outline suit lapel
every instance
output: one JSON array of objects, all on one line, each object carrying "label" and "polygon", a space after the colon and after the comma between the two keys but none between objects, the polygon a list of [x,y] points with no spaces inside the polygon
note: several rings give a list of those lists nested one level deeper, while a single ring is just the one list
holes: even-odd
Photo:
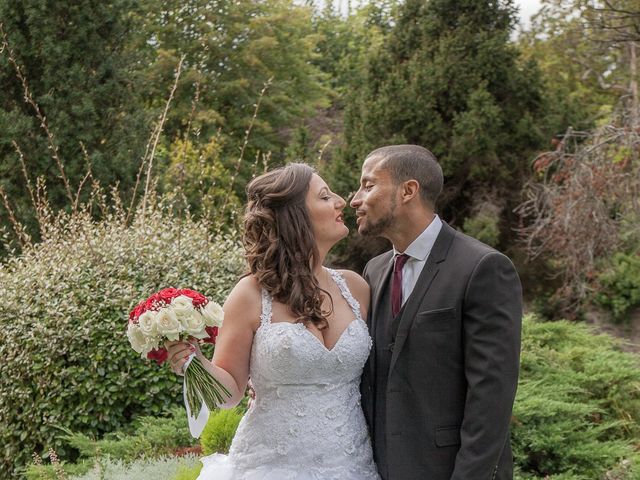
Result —
[{"label": "suit lapel", "polygon": [[[380,299],[382,294],[385,290],[387,284],[391,276],[391,272],[393,268],[393,254],[392,251],[385,255],[386,258],[382,259],[382,263],[379,275],[374,283],[375,286],[372,292],[372,305],[375,306],[375,316],[380,315]],[[375,322],[373,322],[372,328],[375,329]]]},{"label": "suit lapel", "polygon": [[389,374],[391,375],[399,354],[403,347],[409,332],[423,299],[437,275],[441,264],[446,258],[450,246],[455,234],[455,230],[443,222],[441,230],[437,237],[431,252],[420,274],[413,290],[395,321],[398,322],[392,355],[390,363]]}]

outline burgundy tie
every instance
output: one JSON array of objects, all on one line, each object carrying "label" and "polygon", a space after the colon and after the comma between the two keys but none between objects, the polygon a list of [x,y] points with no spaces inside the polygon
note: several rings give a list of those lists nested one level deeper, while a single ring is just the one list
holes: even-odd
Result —
[{"label": "burgundy tie", "polygon": [[399,312],[402,306],[402,269],[406,262],[410,257],[406,254],[399,254],[395,256],[395,261],[392,282],[391,303],[392,301],[392,317],[395,318]]}]

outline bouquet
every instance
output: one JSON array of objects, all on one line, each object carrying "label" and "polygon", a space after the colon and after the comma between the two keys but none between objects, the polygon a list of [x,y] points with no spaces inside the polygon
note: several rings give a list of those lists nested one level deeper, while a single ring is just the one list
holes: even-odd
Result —
[{"label": "bouquet", "polygon": [[[179,340],[196,341],[215,344],[218,329],[222,323],[224,315],[222,307],[194,290],[185,289],[165,288],[142,301],[130,312],[127,331],[127,336],[132,347],[143,358],[153,359],[160,365],[168,359],[168,353],[163,345],[165,340],[175,341]],[[184,394],[187,411],[191,421],[191,412],[202,412],[204,403],[209,410],[213,410],[231,396],[230,392],[217,380],[207,372],[198,358],[193,353],[184,367]]]}]

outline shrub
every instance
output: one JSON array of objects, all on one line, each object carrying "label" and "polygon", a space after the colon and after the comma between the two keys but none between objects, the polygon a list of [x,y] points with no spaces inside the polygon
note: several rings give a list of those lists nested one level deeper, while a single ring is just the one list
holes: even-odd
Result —
[{"label": "shrub", "polygon": [[232,440],[242,416],[241,410],[238,408],[223,410],[219,410],[212,412],[205,428],[201,436],[201,442],[204,454],[207,455],[218,452],[227,453],[230,447]]},{"label": "shrub", "polygon": [[197,467],[198,459],[194,456],[190,455],[182,457],[163,457],[152,459],[140,459],[130,463],[124,462],[120,460],[105,460],[100,466],[96,466],[93,470],[81,476],[70,477],[70,480],[138,480],[161,479],[171,479],[184,469]]},{"label": "shrub", "polygon": [[496,247],[498,246],[500,234],[499,225],[499,212],[495,215],[491,212],[480,211],[471,217],[465,219],[463,226],[463,231],[467,234],[488,245]]},{"label": "shrub", "polygon": [[159,415],[181,401],[181,382],[170,370],[141,360],[130,347],[125,335],[126,314],[142,298],[163,286],[192,287],[220,302],[244,268],[241,247],[233,237],[212,235],[210,223],[172,213],[171,205],[159,202],[138,213],[127,226],[123,212],[108,213],[102,221],[93,221],[88,214],[60,215],[45,225],[42,241],[0,265],[0,282],[3,292],[3,307],[0,311],[0,428],[0,478],[28,463],[32,452],[54,447],[62,459],[70,459],[76,453],[65,446],[56,426],[100,437],[104,433],[131,427],[133,418],[143,415]]},{"label": "shrub", "polygon": [[[203,146],[188,140],[180,139],[174,140],[165,152],[167,165],[160,178],[160,185],[165,191],[182,193],[185,203],[189,205],[190,211],[205,215],[214,211],[220,222],[230,225],[235,223],[235,215],[241,208],[241,202],[233,191],[234,183],[233,175],[225,165],[225,161],[221,158],[223,146],[220,137],[216,136]],[[253,164],[256,169],[258,164]]]},{"label": "shrub", "polygon": [[[193,451],[199,448],[199,442],[190,435],[184,406],[179,406],[171,409],[169,416],[155,417],[147,416],[138,418],[133,422],[134,432],[130,434],[121,431],[108,433],[101,439],[95,439],[85,434],[68,432],[61,437],[65,445],[79,451],[80,457],[78,463],[67,463],[61,466],[68,476],[78,476],[86,473],[107,461],[117,461],[130,462],[144,458],[149,459],[174,456],[186,451]],[[26,471],[27,480],[58,480],[53,465],[45,465],[38,461],[28,467]]]},{"label": "shrub", "polygon": [[179,406],[171,409],[171,415],[167,417],[153,417],[147,416],[136,419],[133,424],[135,431],[131,434],[121,431],[108,433],[101,439],[96,440],[85,434],[68,432],[68,434],[62,437],[63,441],[71,447],[78,450],[82,458],[96,459],[102,456],[106,456],[119,460],[129,461],[143,457],[149,458],[173,454],[180,448],[193,446],[197,444],[197,440],[190,435],[184,406]]},{"label": "shrub", "polygon": [[[512,431],[515,462],[521,479],[549,477],[555,479],[601,479],[607,471],[617,469],[624,459],[634,460],[635,475],[640,474],[639,459],[634,453],[633,444],[640,435],[640,373],[638,358],[618,350],[614,339],[606,335],[594,335],[588,327],[563,321],[543,323],[529,317],[524,322],[520,381],[513,414]],[[627,476],[614,478],[639,478]]]},{"label": "shrub", "polygon": [[603,272],[599,278],[599,282],[602,288],[596,298],[597,302],[603,306],[610,309],[615,320],[620,321],[624,320],[628,313],[631,309],[640,305],[640,254],[636,252],[630,254],[619,252],[614,255],[611,267]]},{"label": "shrub", "polygon": [[66,478],[70,476],[77,476],[85,474],[92,468],[92,464],[87,462],[71,463],[60,463],[56,464],[50,463],[44,463],[40,457],[37,463],[28,466],[24,473],[24,478],[27,480],[60,480],[60,478]]},{"label": "shrub", "polygon": [[201,463],[191,467],[183,466],[180,467],[176,475],[172,480],[196,480],[199,475],[202,469],[202,465]]}]

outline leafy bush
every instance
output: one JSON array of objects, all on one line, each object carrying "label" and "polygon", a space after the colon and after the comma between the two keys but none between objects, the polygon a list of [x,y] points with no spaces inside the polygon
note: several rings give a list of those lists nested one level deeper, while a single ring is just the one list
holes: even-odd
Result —
[{"label": "leafy bush", "polygon": [[72,477],[68,480],[138,480],[161,479],[170,479],[186,469],[192,469],[196,467],[199,461],[195,456],[189,455],[182,457],[163,457],[151,459],[140,459],[130,463],[124,462],[120,460],[107,460],[84,475]]},{"label": "leafy bush", "polygon": [[164,160],[167,164],[162,173],[159,184],[168,192],[177,191],[184,195],[184,200],[189,206],[191,212],[201,213],[215,212],[218,220],[230,225],[234,223],[234,215],[240,208],[240,201],[233,191],[233,175],[225,166],[221,154],[222,147],[220,139],[216,136],[203,146],[188,140],[176,139],[163,154],[168,158]]},{"label": "leafy bush", "polygon": [[528,316],[524,323],[521,363],[521,377],[513,413],[512,430],[515,462],[520,479],[530,478],[577,479],[590,480],[604,478],[607,471],[619,469],[624,460],[632,460],[633,467],[626,476],[609,478],[639,478],[640,472],[640,461],[633,444],[640,436],[640,371],[638,359],[631,354],[618,351],[614,339],[606,335],[595,335],[585,326],[564,321],[541,323]]},{"label": "leafy bush", "polygon": [[196,480],[202,469],[202,464],[200,463],[191,467],[183,466],[180,467],[176,475],[172,480]]},{"label": "leafy bush", "polygon": [[498,245],[500,236],[499,223],[500,220],[499,213],[495,214],[491,212],[480,211],[471,217],[465,219],[463,226],[463,231],[467,234],[488,245],[496,247]]},{"label": "leafy bush", "polygon": [[207,455],[218,452],[227,453],[229,449],[239,423],[242,417],[242,411],[238,408],[223,410],[219,410],[212,412],[205,428],[201,436],[201,442],[204,454]]},{"label": "leafy bush", "polygon": [[169,286],[194,288],[218,301],[222,300],[245,266],[241,247],[233,237],[211,235],[212,227],[206,220],[197,221],[188,215],[181,217],[172,212],[172,206],[161,201],[134,216],[128,226],[123,212],[107,213],[101,222],[92,221],[88,214],[60,215],[43,226],[42,241],[0,265],[0,282],[3,292],[3,307],[0,311],[0,428],[0,478],[28,463],[32,452],[54,447],[62,459],[70,459],[77,453],[65,446],[57,426],[99,437],[108,432],[131,427],[133,419],[142,415],[159,415],[181,400],[181,382],[170,370],[141,360],[130,347],[125,335],[126,313],[140,300],[159,288]]},{"label": "leafy bush", "polygon": [[79,476],[84,474],[91,470],[93,464],[83,461],[76,463],[61,463],[55,464],[49,463],[45,464],[40,459],[38,462],[31,465],[25,470],[24,474],[25,480],[60,480],[61,477],[65,478],[69,476]]},{"label": "leafy bush", "polygon": [[102,456],[107,456],[117,460],[129,461],[143,457],[155,457],[174,454],[178,449],[197,445],[197,441],[190,435],[185,410],[183,406],[171,409],[171,415],[167,417],[140,417],[134,421],[133,426],[135,430],[131,435],[122,431],[107,433],[102,439],[96,440],[85,434],[68,432],[62,439],[66,444],[79,451],[81,458],[93,459],[95,460]]},{"label": "leafy bush", "polygon": [[596,298],[599,304],[610,309],[614,317],[618,321],[622,321],[631,309],[640,305],[640,254],[636,252],[628,254],[623,252],[619,252],[614,255],[611,267],[602,274],[599,278],[599,282],[602,288]]},{"label": "leafy bush", "polygon": [[[101,439],[95,439],[85,434],[68,432],[61,438],[66,445],[79,451],[80,457],[77,463],[66,463],[60,466],[68,476],[79,476],[100,468],[108,462],[133,462],[137,460],[176,456],[184,452],[199,453],[199,441],[190,435],[184,407],[179,406],[171,409],[169,416],[157,417],[146,416],[137,418],[133,423],[134,431],[131,435],[122,431],[108,433]],[[26,480],[58,480],[54,466],[38,462],[29,466],[26,471]],[[201,464],[181,466],[176,475],[189,475],[200,470]]]}]

